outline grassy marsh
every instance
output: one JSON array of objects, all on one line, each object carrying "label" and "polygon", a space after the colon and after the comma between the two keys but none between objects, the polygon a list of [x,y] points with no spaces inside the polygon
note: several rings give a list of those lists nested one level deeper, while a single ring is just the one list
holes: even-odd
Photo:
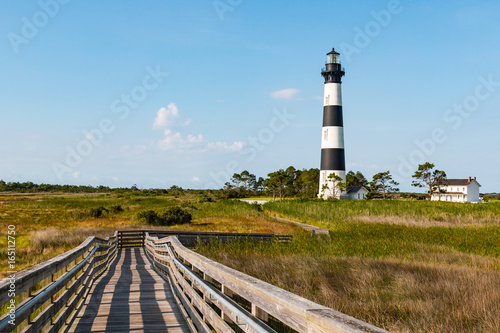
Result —
[{"label": "grassy marsh", "polygon": [[[289,244],[240,241],[225,244],[215,243],[199,244],[196,251],[227,265],[319,303],[394,332],[500,332],[500,203],[476,204],[460,204],[419,201],[346,201],[288,200],[281,202],[268,202],[261,207],[237,201],[212,202],[203,196],[189,194],[177,197],[164,195],[144,195],[139,192],[114,195],[22,195],[0,196],[0,227],[6,230],[8,225],[15,224],[17,233],[17,270],[26,268],[70,249],[91,235],[108,236],[118,229],[173,229],[232,232],[253,232],[293,234],[295,239]],[[168,227],[147,226],[137,219],[137,213],[144,210],[165,208],[177,204],[194,216],[191,224]],[[274,221],[269,214],[329,229],[331,236],[311,237],[309,233],[293,225]],[[88,213],[100,207],[107,208],[99,218]],[[6,239],[2,236],[0,255],[5,256]],[[1,261],[0,271],[4,272],[6,263]]]}]

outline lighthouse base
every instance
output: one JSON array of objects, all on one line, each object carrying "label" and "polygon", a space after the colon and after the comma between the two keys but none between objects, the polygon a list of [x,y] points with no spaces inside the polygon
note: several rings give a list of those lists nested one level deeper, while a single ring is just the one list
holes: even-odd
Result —
[{"label": "lighthouse base", "polygon": [[[320,176],[319,191],[318,198],[327,199],[338,199],[343,200],[348,198],[347,194],[345,190],[346,176],[345,170],[320,170]],[[340,187],[338,182],[341,182]],[[332,175],[336,176],[334,179]]]}]

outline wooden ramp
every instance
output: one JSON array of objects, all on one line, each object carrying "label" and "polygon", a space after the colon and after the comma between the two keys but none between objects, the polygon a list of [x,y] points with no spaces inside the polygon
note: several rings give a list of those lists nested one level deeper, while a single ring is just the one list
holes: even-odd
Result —
[{"label": "wooden ramp", "polygon": [[191,332],[175,300],[168,283],[164,280],[152,269],[151,264],[146,257],[143,248],[126,248],[118,251],[116,258],[107,271],[95,284],[88,296],[85,304],[82,308],[69,332],[152,332]]}]

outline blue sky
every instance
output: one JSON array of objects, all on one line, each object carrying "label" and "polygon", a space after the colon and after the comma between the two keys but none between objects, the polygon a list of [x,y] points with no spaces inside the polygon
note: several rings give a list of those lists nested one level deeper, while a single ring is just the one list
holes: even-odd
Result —
[{"label": "blue sky", "polygon": [[483,192],[500,191],[500,137],[498,129],[500,122],[500,22],[498,18],[500,3],[493,1],[318,1],[209,0],[205,1],[96,1],[43,0],[37,1],[5,1],[0,16],[0,180],[45,183],[107,185],[113,187],[167,188],[175,184],[187,188],[220,188],[230,175],[246,169],[258,176],[292,165],[299,169],[319,167],[321,138],[323,82],[320,71],[332,46],[339,52],[346,74],[343,80],[343,107],[347,170],[362,171],[370,181],[373,174],[389,169],[405,192],[411,189],[411,174],[419,163],[431,161],[451,178],[477,177]]}]

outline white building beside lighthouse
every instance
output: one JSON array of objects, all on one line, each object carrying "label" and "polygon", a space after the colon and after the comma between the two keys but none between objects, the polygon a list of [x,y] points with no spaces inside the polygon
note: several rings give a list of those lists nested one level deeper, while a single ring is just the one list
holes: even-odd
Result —
[{"label": "white building beside lighthouse", "polygon": [[332,197],[340,199],[346,198],[346,192],[336,190],[335,182],[332,182],[328,177],[333,173],[339,177],[345,185],[346,180],[344,143],[343,120],[341,85],[341,79],[345,72],[340,63],[339,57],[339,53],[333,49],[327,55],[326,65],[323,69],[321,73],[325,80],[324,91],[324,100],[323,121],[321,145],[321,160],[320,175],[319,192],[318,196],[325,199]]}]

